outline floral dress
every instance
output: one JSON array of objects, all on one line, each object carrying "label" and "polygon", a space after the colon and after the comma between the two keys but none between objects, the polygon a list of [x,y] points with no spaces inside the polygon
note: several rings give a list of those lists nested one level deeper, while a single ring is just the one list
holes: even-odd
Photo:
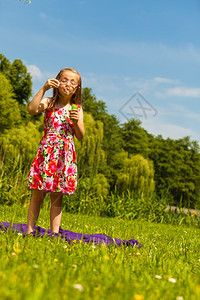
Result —
[{"label": "floral dress", "polygon": [[[42,190],[48,192],[60,192],[64,194],[72,194],[75,192],[77,184],[77,168],[76,155],[74,143],[74,127],[73,123],[69,118],[69,110],[66,108],[57,108],[53,107],[53,108],[45,112],[44,121],[44,135],[41,140],[36,156],[31,166],[28,176],[28,188],[33,189]],[[80,110],[80,105],[78,105],[78,110]]]}]

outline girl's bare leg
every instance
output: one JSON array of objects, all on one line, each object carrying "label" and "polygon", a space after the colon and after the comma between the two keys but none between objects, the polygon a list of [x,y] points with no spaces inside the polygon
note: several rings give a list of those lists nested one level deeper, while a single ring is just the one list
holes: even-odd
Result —
[{"label": "girl's bare leg", "polygon": [[55,233],[57,233],[59,232],[59,228],[61,220],[62,212],[62,200],[63,194],[61,193],[57,193],[55,192],[50,194],[51,201],[50,216],[50,223],[51,231]]},{"label": "girl's bare leg", "polygon": [[38,190],[33,190],[33,192],[31,200],[29,207],[28,214],[28,219],[27,223],[28,227],[27,230],[27,234],[30,234],[33,230],[34,232],[35,225],[39,215],[40,209],[41,204],[45,197],[46,193],[42,191]]}]

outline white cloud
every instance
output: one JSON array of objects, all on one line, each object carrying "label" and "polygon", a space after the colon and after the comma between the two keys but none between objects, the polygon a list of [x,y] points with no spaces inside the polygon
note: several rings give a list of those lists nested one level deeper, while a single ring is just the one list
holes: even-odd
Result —
[{"label": "white cloud", "polygon": [[55,74],[53,74],[47,71],[41,71],[40,68],[35,65],[28,65],[26,66],[29,73],[31,74],[33,82],[35,81],[39,81],[43,82],[43,81],[48,79],[51,78],[55,77]]},{"label": "white cloud", "polygon": [[191,130],[192,129],[182,127],[177,125],[171,124],[163,124],[160,129],[161,129],[162,134],[164,138],[165,138],[169,137],[173,139],[178,139],[187,136],[196,137],[195,139],[199,139],[196,134],[196,133]]},{"label": "white cloud", "polygon": [[161,134],[164,137],[162,138],[166,138],[179,139],[188,136],[190,136],[192,140],[195,140],[200,141],[200,135],[188,128],[182,127],[184,126],[180,126],[170,123],[166,123],[160,119],[155,117],[155,118],[148,119],[147,121],[142,122],[142,127],[144,128],[150,133],[157,136]]},{"label": "white cloud", "polygon": [[[181,81],[177,79],[166,78],[162,77],[155,77],[152,79],[143,79],[134,80],[133,78],[129,77],[125,77],[124,80],[126,86],[130,88],[134,88],[136,90],[140,90],[141,92],[150,93],[156,97],[156,98],[177,97],[185,97],[196,98],[200,97],[200,88],[198,87],[189,87],[182,85]],[[178,86],[176,85],[179,84]]]},{"label": "white cloud", "polygon": [[33,80],[41,80],[43,76],[41,71],[37,66],[33,65],[28,65],[27,68],[28,71],[31,75]]},{"label": "white cloud", "polygon": [[169,96],[188,97],[190,97],[195,98],[200,97],[200,88],[190,88],[182,86],[178,86],[180,87],[175,87],[167,90],[166,93]]},{"label": "white cloud", "polygon": [[185,106],[181,105],[178,105],[174,103],[171,103],[168,110],[165,115],[171,116],[180,117],[186,121],[190,121],[191,123],[191,118],[194,121],[198,121],[199,123],[200,117],[200,112],[196,111],[197,110],[192,111]]},{"label": "white cloud", "polygon": [[188,108],[187,104],[183,105],[177,104],[173,102],[168,102],[165,106],[161,104],[156,106],[156,108],[158,112],[159,117],[162,118],[166,119],[167,118],[175,118],[178,120],[185,120],[182,122],[188,123],[186,122],[197,121],[199,124],[200,116],[200,112],[194,109],[193,111],[190,109],[194,108],[190,105]]},{"label": "white cloud", "polygon": [[173,79],[169,78],[159,77],[158,76],[151,79],[145,79],[143,78],[136,80],[130,77],[125,77],[124,80],[126,86],[130,88],[134,88],[136,90],[140,90],[143,92],[155,91],[153,92],[155,93],[159,93],[159,91],[158,90],[156,91],[153,89],[162,89],[163,87],[163,85],[173,85],[178,84],[181,82],[177,79]]},{"label": "white cloud", "polygon": [[154,79],[153,79],[155,83],[161,84],[162,83],[168,84],[168,83],[172,84],[176,84],[179,83],[179,80],[176,80],[168,78],[158,77],[154,77]]},{"label": "white cloud", "polygon": [[[193,116],[195,117],[197,121],[199,120],[197,115],[194,115],[191,111],[189,116],[188,114],[187,116],[187,109],[183,107],[184,108],[182,108],[185,113],[185,115],[183,115],[183,120],[185,117],[185,121],[182,121],[182,115],[179,111],[179,114],[173,110],[166,110],[162,107],[158,108],[158,114],[155,116],[148,112],[147,119],[141,118],[140,120],[142,121],[141,125],[145,130],[146,128],[147,132],[156,136],[161,135],[165,139],[169,137],[169,138],[174,139],[179,139],[188,136],[190,136],[192,140],[200,141],[200,135],[198,131],[198,127],[195,131],[191,128],[189,128],[185,125],[183,124],[188,124],[188,119],[189,117],[190,121]],[[127,119],[121,117],[119,113],[117,113],[117,115],[120,119],[122,123],[127,122]],[[171,121],[171,117],[176,119],[178,118],[179,123],[183,125],[177,125],[175,120],[174,122],[173,118]]]}]

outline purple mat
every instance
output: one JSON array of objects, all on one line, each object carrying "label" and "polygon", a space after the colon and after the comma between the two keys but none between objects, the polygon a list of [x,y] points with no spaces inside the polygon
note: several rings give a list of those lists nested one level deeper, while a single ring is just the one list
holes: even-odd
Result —
[{"label": "purple mat", "polygon": [[[142,246],[137,240],[133,239],[127,240],[123,240],[116,238],[112,238],[103,234],[89,234],[77,233],[67,230],[63,230],[60,226],[59,230],[59,234],[54,233],[49,230],[45,230],[47,229],[37,226],[36,226],[34,231],[31,234],[31,235],[39,237],[46,235],[49,237],[61,237],[67,241],[69,243],[75,240],[83,240],[81,241],[87,243],[91,242],[95,244],[95,245],[100,244],[114,244],[114,243],[119,246],[123,245],[141,248]],[[11,225],[10,223],[6,222],[0,222],[0,231],[12,230],[12,232],[18,232],[24,234],[26,234],[27,230],[27,224],[15,223]]]}]

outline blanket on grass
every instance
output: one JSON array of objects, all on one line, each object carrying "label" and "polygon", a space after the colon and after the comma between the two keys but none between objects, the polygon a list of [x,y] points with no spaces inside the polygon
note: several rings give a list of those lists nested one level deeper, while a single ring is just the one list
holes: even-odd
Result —
[{"label": "blanket on grass", "polygon": [[[36,226],[34,231],[29,234],[37,237],[41,237],[45,235],[49,237],[56,237],[56,238],[60,237],[69,243],[76,241],[81,241],[85,243],[92,243],[96,245],[100,244],[104,244],[108,245],[111,244],[115,244],[118,246],[124,245],[127,246],[137,247],[139,248],[143,246],[136,240],[134,239],[127,240],[123,240],[116,238],[112,238],[106,235],[102,234],[90,234],[76,233],[72,231],[62,229],[60,226],[59,231],[59,233],[54,233],[39,226]],[[17,232],[23,235],[26,235],[27,229],[27,224],[15,223],[12,224],[8,222],[0,222],[0,231],[2,231],[7,232],[5,231],[10,230],[13,232]]]}]

